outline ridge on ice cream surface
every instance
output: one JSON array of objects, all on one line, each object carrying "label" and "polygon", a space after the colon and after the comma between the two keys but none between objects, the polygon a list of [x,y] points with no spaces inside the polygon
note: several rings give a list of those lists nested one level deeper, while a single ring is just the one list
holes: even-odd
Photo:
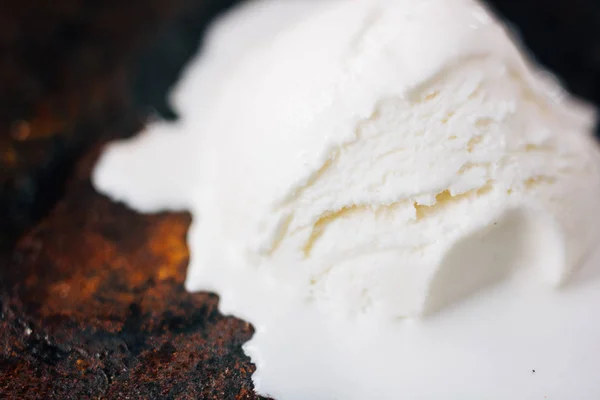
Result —
[{"label": "ridge on ice cream surface", "polygon": [[[572,210],[591,210],[598,186],[598,158],[591,139],[580,133],[590,125],[587,112],[549,95],[545,82],[536,78],[505,32],[482,7],[470,1],[452,0],[443,8],[438,1],[353,2],[353,7],[325,4],[322,11],[284,31],[244,60],[223,83],[199,146],[201,192],[200,209],[210,210],[198,229],[248,251],[259,264],[267,265],[282,279],[308,285],[312,294],[329,299],[346,280],[364,282],[338,301],[342,309],[353,303],[348,297],[376,297],[395,317],[422,313],[431,282],[453,244],[502,217],[511,208],[532,208],[540,218],[556,218],[556,235],[565,236],[565,243],[551,243],[557,249],[556,260],[546,267],[548,280],[560,284],[580,261],[595,235],[596,224],[586,223],[590,215]],[[396,276],[385,289],[380,283],[368,285],[364,274],[377,274],[378,267]],[[337,268],[356,256],[372,267],[359,274],[356,267]],[[201,281],[188,279],[189,289],[202,289]],[[400,300],[394,292],[415,293]],[[438,198],[452,200],[440,208]],[[200,253],[215,251],[212,244]]]}]

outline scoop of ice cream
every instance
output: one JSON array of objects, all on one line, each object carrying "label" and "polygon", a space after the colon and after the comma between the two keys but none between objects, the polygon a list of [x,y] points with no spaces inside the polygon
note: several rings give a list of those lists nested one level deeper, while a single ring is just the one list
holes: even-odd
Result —
[{"label": "scoop of ice cream", "polygon": [[[594,324],[600,302],[599,253],[580,273],[574,274],[598,240],[599,152],[590,134],[594,112],[570,98],[548,75],[538,72],[521,54],[503,27],[474,0],[264,0],[248,2],[219,21],[212,29],[200,56],[190,66],[171,98],[183,117],[177,124],[153,123],[139,137],[110,145],[95,168],[94,184],[103,192],[142,211],[189,209],[195,218],[188,237],[191,255],[187,288],[218,292],[220,311],[248,320],[257,330],[244,349],[258,368],[252,378],[258,393],[282,399],[337,398],[352,400],[412,398],[451,399],[599,398],[600,324]],[[429,313],[428,318],[394,318]],[[568,281],[563,291],[550,289]]]},{"label": "scoop of ice cream", "polygon": [[[185,207],[194,208],[201,217],[190,234],[197,246],[186,283],[189,290],[220,289],[209,277],[211,269],[220,264],[259,270],[338,313],[369,312],[398,318],[432,311],[527,268],[534,271],[535,278],[555,286],[566,281],[592,248],[600,222],[593,211],[600,196],[600,157],[590,133],[593,120],[590,110],[572,101],[560,88],[526,61],[508,34],[483,7],[471,0],[377,1],[353,0],[316,3],[270,2],[281,7],[298,7],[281,18],[250,36],[250,15],[259,15],[255,8],[223,31],[239,38],[237,46],[206,47],[210,57],[200,83],[186,88],[176,99],[205,87],[209,101],[199,113],[203,124],[190,131],[196,144],[181,152],[194,151],[193,178],[180,185],[171,184],[171,191],[149,180],[150,187],[180,198],[185,186]],[[105,183],[100,166],[95,183],[106,192],[118,192]],[[144,193],[143,199],[153,198],[149,210],[170,205]],[[163,146],[149,146],[160,153]]]},{"label": "scoop of ice cream", "polygon": [[[560,285],[582,261],[597,236],[598,219],[593,211],[600,196],[599,156],[590,134],[591,120],[588,111],[573,104],[528,65],[505,30],[479,5],[469,0],[431,1],[381,1],[348,1],[325,5],[319,13],[279,34],[242,63],[226,79],[207,120],[200,150],[199,210],[203,220],[195,232],[203,246],[198,257],[234,250],[248,267],[266,269],[278,279],[305,290],[311,298],[339,311],[373,311],[396,317],[428,312],[510,275],[515,269],[532,268],[541,280]],[[197,275],[209,261],[200,261],[191,270],[186,285],[193,290],[204,289],[203,279]]]}]

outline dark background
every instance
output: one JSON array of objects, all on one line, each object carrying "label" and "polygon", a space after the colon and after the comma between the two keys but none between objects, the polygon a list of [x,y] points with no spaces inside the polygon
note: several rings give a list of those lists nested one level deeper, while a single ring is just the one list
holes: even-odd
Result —
[{"label": "dark background", "polygon": [[[139,215],[96,194],[89,181],[89,174],[103,142],[136,133],[149,118],[177,118],[164,98],[186,61],[197,51],[206,23],[236,0],[0,0],[0,399],[111,399],[115,398],[150,399],[255,399],[250,378],[253,367],[239,347],[252,336],[252,327],[241,321],[219,315],[217,296],[185,293],[183,283],[188,256],[185,237],[191,218],[185,214]],[[600,105],[600,0],[492,0],[493,7],[514,25],[539,62],[558,74],[571,92]]]}]

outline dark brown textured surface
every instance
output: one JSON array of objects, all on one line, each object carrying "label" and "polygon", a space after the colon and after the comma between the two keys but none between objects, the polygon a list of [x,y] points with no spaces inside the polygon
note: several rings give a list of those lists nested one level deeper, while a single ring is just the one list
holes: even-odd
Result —
[{"label": "dark brown textured surface", "polygon": [[51,1],[27,0],[9,1],[0,1],[0,192],[0,242],[4,232],[18,230],[32,223],[41,214],[33,210],[35,203],[54,196],[52,185],[46,183],[63,179],[79,153],[97,138],[110,123],[121,129],[125,118],[132,118],[130,94],[127,87],[128,67],[139,48],[167,21],[182,7],[185,0],[143,0],[119,1],[61,0]]},{"label": "dark brown textured surface", "polygon": [[253,368],[240,346],[252,336],[252,328],[245,322],[221,316],[217,310],[217,298],[212,294],[187,294],[183,287],[188,254],[184,239],[191,218],[185,214],[168,214],[141,216],[96,194],[88,180],[92,157],[82,162],[68,188],[66,196],[43,222],[19,241],[9,268],[3,271],[2,282],[3,290],[0,328],[0,398],[81,399],[93,398],[172,399],[255,399],[250,379]]},{"label": "dark brown textured surface", "polygon": [[63,182],[79,156],[103,135],[117,134],[130,135],[138,122],[157,112],[168,115],[170,111],[164,96],[185,62],[197,49],[202,32],[211,18],[237,0],[0,0],[0,247],[6,246],[10,239],[42,217],[60,196]]},{"label": "dark brown textured surface", "polygon": [[[93,157],[77,162],[78,157],[97,140],[131,135],[152,109],[165,113],[164,94],[185,61],[194,52],[207,21],[233,1],[205,0],[124,2],[114,1],[60,0],[51,4],[33,0],[0,4],[0,28],[0,103],[7,106],[0,111],[0,399],[163,399],[254,399],[251,383],[252,366],[240,348],[251,336],[252,328],[242,321],[223,317],[217,311],[218,298],[210,294],[187,294],[182,287],[187,260],[185,237],[190,217],[183,214],[140,216],[95,194],[88,180]],[[1,242],[42,218],[40,222],[11,249]],[[65,191],[63,181],[72,175]],[[73,174],[72,165],[80,165]]]}]

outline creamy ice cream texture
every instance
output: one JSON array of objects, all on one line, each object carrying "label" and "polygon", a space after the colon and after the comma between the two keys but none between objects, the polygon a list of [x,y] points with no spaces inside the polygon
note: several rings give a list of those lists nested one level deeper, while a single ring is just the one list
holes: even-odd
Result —
[{"label": "creamy ice cream texture", "polygon": [[[587,291],[577,285],[599,262],[578,273],[599,242],[600,154],[591,135],[594,111],[570,98],[556,82],[525,59],[506,30],[481,5],[471,0],[264,0],[243,5],[215,24],[198,59],[189,67],[171,99],[184,118],[176,124],[156,123],[135,139],[110,145],[96,168],[93,181],[99,190],[144,212],[186,208],[196,217],[189,235],[191,258],[186,286],[190,290],[214,290],[221,295],[221,309],[254,323],[258,332],[246,349],[258,366],[255,382],[259,391],[287,398],[368,398],[379,387],[377,398],[398,398],[394,391],[434,398],[501,398],[526,399],[535,387],[525,387],[507,370],[521,366],[503,353],[516,351],[533,362],[550,351],[555,357],[555,372],[537,380],[557,398],[598,398],[600,385],[586,379],[554,381],[572,364],[591,354],[600,359],[599,327],[590,320],[598,311],[600,284]],[[444,383],[456,376],[477,376],[475,359],[489,363],[491,376],[476,382],[431,387],[417,382],[445,370]],[[381,371],[370,377],[362,371],[361,389],[355,387],[358,371],[348,366],[369,363],[404,372],[405,383]],[[495,349],[486,349],[481,332],[503,338]],[[311,383],[300,386],[284,376],[296,370]],[[570,324],[576,343],[566,348],[563,324]],[[287,350],[294,343],[304,343],[312,353]],[[306,372],[316,364],[329,365],[318,372]],[[539,328],[545,339],[541,345],[534,337]],[[517,328],[523,335],[503,341]],[[444,366],[454,357],[453,372]]]}]

